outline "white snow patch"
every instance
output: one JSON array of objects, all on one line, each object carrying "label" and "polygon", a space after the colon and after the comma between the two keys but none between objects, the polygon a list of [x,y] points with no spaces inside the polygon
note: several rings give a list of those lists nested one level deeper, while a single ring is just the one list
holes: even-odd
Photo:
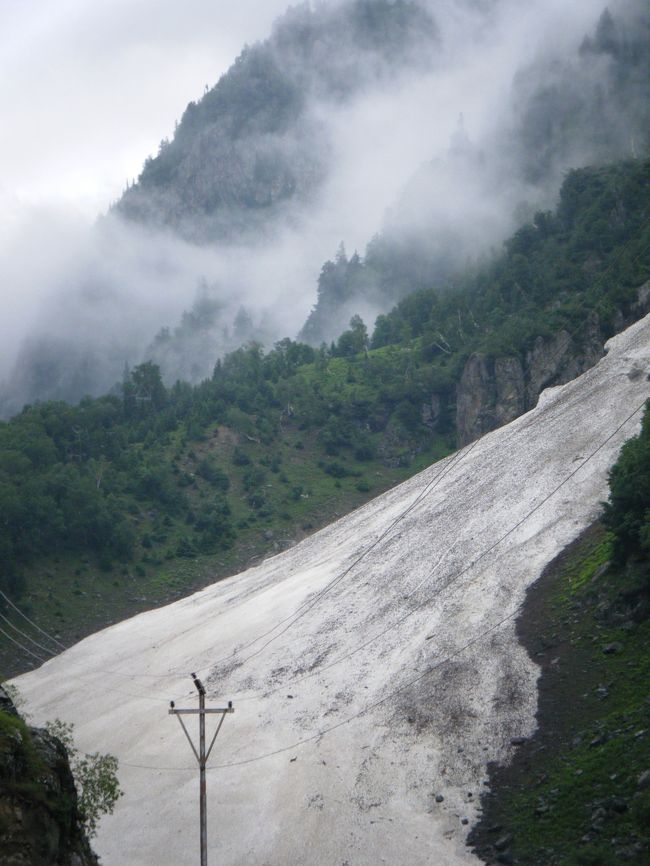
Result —
[{"label": "white snow patch", "polygon": [[[125,794],[113,816],[103,821],[96,848],[109,866],[167,866],[198,861],[198,776],[189,747],[175,719],[167,714],[168,700],[193,707],[197,700],[188,673],[197,670],[209,689],[209,705],[233,699],[236,714],[227,718],[212,756],[208,784],[210,859],[222,864],[298,866],[382,864],[463,866],[480,862],[463,845],[474,819],[488,761],[508,759],[511,737],[531,735],[535,726],[537,668],[516,640],[514,614],[543,567],[596,516],[607,491],[606,474],[624,440],[638,431],[642,411],[620,426],[650,394],[650,321],[648,317],[612,340],[602,362],[574,382],[546,392],[538,408],[425,471],[282,554],[170,606],[140,615],[88,638],[17,682],[35,721],[56,717],[75,722],[79,748],[116,753]],[[340,580],[332,584],[365,550],[368,554]],[[428,492],[386,532],[429,484]]]}]

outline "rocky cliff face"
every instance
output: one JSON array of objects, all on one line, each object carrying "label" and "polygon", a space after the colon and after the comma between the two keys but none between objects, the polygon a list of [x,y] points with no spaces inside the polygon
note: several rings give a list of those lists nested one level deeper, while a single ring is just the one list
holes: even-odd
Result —
[{"label": "rocky cliff face", "polygon": [[[517,356],[496,357],[481,353],[473,353],[466,363],[456,391],[456,418],[457,440],[460,447],[509,422],[535,406],[542,391],[548,387],[567,383],[595,365],[602,356],[607,337],[596,314],[592,313],[588,319],[585,330],[579,340],[563,329],[548,338],[538,337],[523,357]],[[617,316],[616,331],[650,311],[650,281],[639,289],[637,301],[629,317]]]},{"label": "rocky cliff face", "polygon": [[60,741],[43,730],[29,727],[23,722],[6,692],[0,686],[0,862],[5,866],[98,866],[98,860],[92,851],[80,822],[76,791],[65,748]]}]

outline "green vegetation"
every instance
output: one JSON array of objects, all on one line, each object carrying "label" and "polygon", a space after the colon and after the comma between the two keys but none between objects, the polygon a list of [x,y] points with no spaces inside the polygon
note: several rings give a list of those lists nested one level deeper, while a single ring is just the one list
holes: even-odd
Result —
[{"label": "green vegetation", "polygon": [[[626,444],[611,474],[611,493],[605,520],[610,532],[598,523],[553,563],[530,593],[518,630],[542,671],[537,734],[518,751],[510,767],[492,769],[491,793],[484,798],[486,813],[472,839],[488,862],[511,862],[529,866],[615,866],[627,862],[640,866],[650,865],[650,705],[648,691],[650,679],[650,587],[647,577],[650,560],[638,532],[638,515],[647,515],[650,508],[650,489],[642,483],[650,470],[650,408],[645,415],[642,434]],[[638,495],[629,496],[632,464],[640,480]]]},{"label": "green vegetation", "polygon": [[538,336],[546,336],[562,328],[579,333],[587,328],[590,314],[595,314],[608,335],[615,331],[617,316],[628,311],[635,302],[637,288],[650,277],[646,253],[650,242],[650,160],[572,171],[564,182],[557,211],[536,214],[532,223],[522,226],[506,244],[505,254],[479,272],[466,274],[454,290],[443,293],[428,289],[408,296],[390,313],[378,318],[371,345],[377,347],[419,337],[423,354],[433,359],[448,356],[451,362],[457,352],[484,351],[494,354],[522,354]]},{"label": "green vegetation", "polygon": [[[607,8],[575,54],[565,53],[560,61],[553,49],[536,57],[517,71],[512,84],[513,124],[504,124],[491,142],[471,142],[462,131],[461,144],[453,142],[444,172],[461,196],[466,181],[458,171],[461,165],[471,174],[480,165],[480,178],[492,177],[484,194],[491,204],[499,200],[498,187],[532,199],[520,203],[519,210],[529,212],[552,190],[559,187],[567,166],[598,166],[630,157],[647,158],[650,153],[650,110],[647,96],[650,86],[650,58],[646,43],[650,17],[647,2],[627,0],[610,13]],[[428,222],[422,196],[427,187],[432,197],[439,194],[440,183],[428,181],[442,169],[439,161],[420,167],[393,208],[385,229],[368,244],[363,262],[356,252],[348,260],[342,245],[333,261],[326,262],[320,273],[317,301],[303,329],[301,337],[315,345],[338,334],[353,311],[373,306],[384,311],[412,292],[434,288],[442,295],[451,284],[466,282],[467,261],[486,254],[483,232],[471,231],[473,214],[470,208],[462,231],[442,212]],[[548,275],[549,259],[540,273],[529,243],[548,231],[562,242],[562,223],[566,223],[567,212],[559,214],[560,224],[548,223],[546,214],[539,214],[518,238],[519,267],[512,267],[509,291],[526,292],[535,279],[551,288],[562,273]],[[600,213],[604,241],[617,221],[621,229],[628,213],[615,207],[616,188],[610,186],[611,208]],[[450,331],[471,331],[472,322],[463,317],[463,322],[450,322]],[[595,250],[594,263],[587,263],[582,280],[605,250]],[[587,169],[585,190],[590,198],[594,191]],[[598,233],[589,227],[584,237],[591,243]],[[412,207],[421,215],[413,225]],[[498,297],[494,312],[505,308]],[[574,174],[575,185],[583,181]],[[579,255],[579,238],[574,251]],[[394,343],[394,332],[387,338]]]},{"label": "green vegetation", "polygon": [[430,16],[419,4],[402,0],[353,0],[340,6],[297,4],[276,22],[270,39],[245,47],[227,73],[197,101],[189,103],[171,139],[162,140],[157,156],[148,158],[136,184],[127,188],[115,208],[121,215],[140,221],[171,225],[177,232],[201,241],[241,233],[254,234],[259,225],[293,201],[302,202],[321,185],[332,157],[325,123],[315,121],[308,109],[310,97],[341,102],[373,83],[406,68],[430,64],[432,46],[437,44],[437,30]]},{"label": "green vegetation", "polygon": [[625,443],[619,458],[610,475],[610,499],[605,508],[605,522],[614,535],[614,552],[617,561],[634,570],[650,590],[650,412],[645,413],[641,434]]},{"label": "green vegetation", "polygon": [[96,835],[98,822],[102,815],[112,813],[116,804],[122,793],[117,776],[118,762],[114,755],[97,753],[89,754],[80,753],[74,745],[73,736],[74,726],[57,719],[46,726],[47,733],[62,743],[67,753],[77,792],[80,821],[89,840]]},{"label": "green vegetation", "polygon": [[[266,355],[255,345],[237,351],[216,366],[213,377],[194,388],[182,382],[166,390],[155,365],[146,363],[127,374],[119,395],[83,400],[76,408],[62,403],[35,404],[0,426],[0,545],[4,566],[0,588],[52,634],[67,641],[140,609],[174,598],[217,577],[246,567],[255,556],[282,548],[451,451],[452,436],[432,431],[423,421],[416,402],[426,400],[427,384],[416,375],[400,390],[408,358],[393,367],[394,385],[382,375],[390,368],[383,357],[319,358],[313,349],[285,339]],[[23,665],[13,644],[6,643],[1,662],[5,674]],[[415,412],[403,412],[404,395],[412,397]]]},{"label": "green vegetation", "polygon": [[[11,695],[14,690],[0,688],[0,836],[2,843],[3,862],[27,862],[40,866],[52,863],[74,862],[84,866],[97,866],[97,859],[91,850],[88,840],[95,832],[98,819],[103,814],[112,811],[120,792],[116,777],[117,761],[109,755],[80,756],[71,745],[71,727],[57,723],[47,730],[31,728],[16,712]],[[76,783],[72,774],[69,759],[76,774]]]},{"label": "green vegetation", "polygon": [[[341,247],[335,260],[324,265],[319,279],[318,300],[302,332],[306,340],[317,341],[341,307],[373,301],[384,307],[387,299],[405,296],[390,313],[378,317],[370,345],[374,348],[417,340],[424,359],[454,361],[459,352],[484,351],[495,354],[521,354],[538,338],[564,327],[573,332],[587,329],[590,314],[596,314],[607,334],[614,332],[617,317],[635,302],[635,291],[650,275],[645,252],[650,242],[649,212],[650,160],[641,160],[573,171],[565,179],[556,212],[539,212],[505,244],[505,252],[485,267],[467,269],[449,284],[412,291],[412,283],[400,284],[398,274],[407,272],[408,262],[381,237],[373,241],[363,262],[356,253],[349,260]],[[346,354],[340,340],[331,347],[335,353]]]}]

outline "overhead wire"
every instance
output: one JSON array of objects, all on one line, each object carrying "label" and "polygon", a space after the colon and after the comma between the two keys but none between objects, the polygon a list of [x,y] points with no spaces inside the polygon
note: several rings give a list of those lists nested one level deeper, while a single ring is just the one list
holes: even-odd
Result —
[{"label": "overhead wire", "polygon": [[[408,515],[438,483],[438,482],[470,453],[477,444],[478,439],[469,446],[451,455],[450,459],[437,475],[427,483],[414,499],[370,545],[360,556],[318,594],[316,598],[309,600],[309,610],[328,592],[336,585],[386,537],[398,523]],[[113,670],[94,669],[92,674],[87,675],[92,677],[96,672],[123,677],[132,681],[143,678],[148,679],[168,679],[175,675],[182,676],[188,672],[174,671],[163,674],[142,674],[126,673]],[[137,695],[105,683],[101,684],[103,690],[129,697],[165,704],[169,703],[166,699],[149,697],[141,694]],[[296,612],[278,623],[272,628],[246,645],[245,649],[267,636],[290,619],[299,619],[304,614],[303,609],[307,604],[303,604]],[[42,633],[65,649],[58,641],[30,620],[25,614],[21,615]],[[218,661],[205,668],[198,669],[199,673],[205,670],[211,670]],[[31,656],[42,662],[47,660],[31,652]],[[81,671],[73,676],[82,677],[87,676]],[[57,654],[50,650],[46,650],[52,657]],[[280,633],[285,633],[293,622]],[[10,601],[11,606],[18,610],[18,608]],[[233,656],[228,656],[223,660],[228,660]],[[18,645],[23,646],[16,641],[12,641]]]},{"label": "overhead wire", "polygon": [[[480,633],[444,658],[428,666],[426,670],[415,677],[405,682],[383,697],[363,706],[360,710],[343,719],[308,736],[295,741],[288,745],[266,752],[246,758],[207,767],[207,770],[225,769],[247,765],[288,752],[319,739],[353,721],[391,700],[402,692],[429,676],[437,670],[457,657],[484,638],[518,615],[524,606],[520,605],[512,612],[484,631]],[[120,761],[121,766],[138,769],[176,772],[195,771],[197,767],[176,767],[144,764]]]},{"label": "overhead wire", "polygon": [[40,633],[51,641],[63,650],[69,649],[63,644],[39,626],[20,609],[14,603],[1,589],[0,592],[0,597],[25,620]]},{"label": "overhead wire", "polygon": [[[458,580],[507,538],[544,505],[594,458],[647,403],[645,399],[595,448],[561,482],[489,547],[484,550],[463,569],[448,580],[444,585],[428,595],[419,603],[402,617],[370,638],[328,664],[320,667],[318,671],[290,681],[270,691],[259,692],[259,697],[265,697],[311,676],[317,675],[351,657],[388,632],[395,632],[408,618],[428,604]],[[299,741],[260,756],[214,767],[238,766],[288,751],[318,738],[355,719],[386,701],[388,696],[366,706],[352,716]],[[389,697],[393,696],[426,676],[474,644],[482,637],[493,632],[497,628],[514,617],[521,609],[521,604],[515,611],[444,659],[431,666],[422,674],[390,693]],[[155,770],[186,770],[191,768],[179,768],[132,764],[128,762],[122,762],[124,766]],[[140,694],[134,698],[143,698]]]},{"label": "overhead wire", "polygon": [[[242,665],[262,652],[272,643],[291,628],[314,607],[352,571],[392,530],[400,522],[438,485],[439,481],[460,463],[463,459],[469,455],[479,440],[475,440],[470,446],[454,454],[451,460],[436,477],[430,481],[414,500],[363,553],[312,598],[307,600],[291,615],[278,623],[274,627],[245,646],[244,650],[271,634],[282,625],[286,624],[284,628],[275,634],[259,648],[242,659],[237,661],[238,665]],[[209,669],[213,668],[223,661],[230,661],[234,654],[213,662]],[[453,460],[459,454],[458,460]]]},{"label": "overhead wire", "polygon": [[[295,613],[279,622],[271,629],[228,656],[214,661],[210,667],[201,670],[213,669],[225,661],[231,661],[234,656],[239,665],[243,664],[263,651],[275,640],[286,632],[326,594],[362,559],[388,534],[395,524],[409,513],[429,491],[430,483],[416,499],[360,557],[350,566],[348,570],[329,583],[321,592],[317,594],[315,599],[304,602]],[[290,623],[254,652],[240,660],[236,658],[239,653],[273,632],[286,622]],[[608,272],[622,259],[627,249],[633,242],[629,242],[619,254],[616,262],[610,264],[597,280],[596,285],[607,276]],[[483,435],[473,441],[461,459],[469,454],[483,437]],[[633,261],[633,263],[637,261],[645,251],[650,250],[650,242],[638,254]],[[564,351],[564,347],[559,347],[555,355],[558,356]],[[578,329],[577,327],[573,332],[568,332],[570,337],[575,337]],[[449,464],[446,470],[450,470],[453,466]],[[432,480],[438,483],[439,476]],[[650,220],[645,226],[650,228]],[[446,474],[444,469],[442,474]]]},{"label": "overhead wire", "polygon": [[[198,673],[210,670],[216,665],[226,661],[230,661],[237,653],[252,646],[258,641],[263,639],[290,620],[290,625],[279,634],[284,634],[292,624],[303,616],[307,611],[313,607],[332,589],[337,585],[404,519],[453,468],[469,455],[478,442],[478,440],[451,455],[449,460],[446,464],[424,487],[415,498],[369,546],[348,566],[312,598],[303,603],[299,608],[290,615],[277,623],[270,629],[253,639],[235,652],[213,662],[208,667],[196,669]],[[122,676],[128,679],[168,679],[175,676],[185,676],[188,671],[178,669],[161,674],[136,674],[131,672],[127,673],[114,670],[102,670],[96,669],[98,673],[104,673],[117,676]],[[250,657],[259,653],[253,653]],[[263,648],[267,647],[269,642]]]},{"label": "overhead wire", "polygon": [[[326,664],[322,665],[315,671],[290,680],[270,690],[259,691],[258,696],[266,696],[318,675],[347,660],[389,632],[393,632],[413,615],[431,602],[470,571],[473,567],[511,535],[536,512],[541,508],[563,487],[592,459],[605,447],[631,419],[643,409],[647,401],[645,399],[625,418],[623,422],[551,491],[498,539],[478,555],[466,566],[446,581],[443,586],[437,588],[400,618],[348,652]],[[404,513],[409,511],[416,505],[415,500]],[[162,699],[150,699],[162,703]],[[390,528],[396,524],[395,520]],[[245,658],[242,663],[249,660]],[[475,440],[474,445],[480,440]]]},{"label": "overhead wire", "polygon": [[52,652],[50,648],[45,647],[25,632],[20,629],[4,614],[0,612],[0,617],[8,626],[11,629],[37,648],[42,650],[49,655]]},{"label": "overhead wire", "polygon": [[[225,769],[247,765],[288,752],[319,739],[339,728],[350,723],[387,702],[408,688],[419,682],[518,615],[524,606],[520,604],[515,610],[444,658],[429,666],[424,672],[402,684],[388,694],[364,706],[358,711],[345,718],[310,735],[280,748],[246,758],[214,765],[206,769]],[[464,570],[454,577],[454,581],[465,573],[526,521],[569,481],[647,404],[645,399],[627,418],[564,479],[532,509],[493,544],[471,562]],[[183,772],[196,769],[193,767],[175,767],[121,762],[125,767],[157,771]],[[393,630],[418,609],[430,601],[432,597],[428,597],[420,605],[384,631]],[[346,656],[338,659],[336,664],[358,651],[360,646]],[[362,646],[375,640],[376,636]]]},{"label": "overhead wire", "polygon": [[5,631],[1,626],[0,628],[0,633],[4,636],[10,641],[16,645],[26,653],[41,662],[45,662],[47,660],[40,656],[29,649],[11,635]]},{"label": "overhead wire", "polygon": [[[275,639],[288,631],[294,622],[301,618],[302,613],[298,617],[295,613],[291,616],[286,618],[271,629],[265,634],[255,639],[243,647],[245,649],[252,645],[267,635],[272,633],[277,628],[285,622],[290,620],[289,625],[261,647],[253,653],[250,654],[238,663],[243,664],[250,659],[258,655],[272,643]],[[616,265],[620,263],[629,247],[633,245],[634,241],[629,241],[619,253],[615,261],[610,263],[605,270],[599,276],[592,288],[592,290],[605,280],[609,273],[614,267]],[[201,669],[204,670],[213,669],[219,664],[225,661],[231,660],[238,652],[242,652],[240,647],[238,650],[229,656],[215,661],[209,668]],[[639,252],[632,261],[632,264],[639,260],[644,253],[650,250],[650,242],[639,251]],[[472,442],[465,456],[470,453],[474,446],[487,434],[483,434]],[[414,503],[410,506],[398,520],[403,516],[406,516],[418,503],[421,497],[418,497]],[[325,594],[332,587],[337,584],[339,579],[337,578],[326,587],[323,594]],[[565,347],[560,346],[554,354],[554,359],[560,355],[564,350]],[[397,521],[395,521],[388,529],[384,535],[379,537],[375,543],[378,543],[393,527]],[[577,327],[568,333],[570,338],[575,337],[579,328]],[[648,221],[642,226],[641,231],[643,231],[647,228],[650,228],[650,221]],[[298,610],[299,613],[303,607],[307,608],[305,612],[309,610],[308,604],[306,601]],[[464,572],[461,572],[457,577],[457,578],[461,577]],[[312,675],[309,674],[302,678],[305,679]],[[334,663],[330,663],[329,667],[333,666]],[[423,493],[429,492],[427,488]],[[353,563],[351,567],[352,568],[357,563]],[[358,559],[362,559],[365,554],[364,554]],[[284,686],[279,686],[278,688],[284,688]],[[374,546],[373,544],[369,550]]]},{"label": "overhead wire", "polygon": [[393,633],[408,619],[435,599],[464,576],[479,562],[518,529],[535,513],[541,508],[563,487],[592,459],[605,447],[631,419],[643,409],[647,401],[645,399],[618,427],[551,491],[498,539],[474,558],[470,563],[446,581],[442,586],[437,588],[414,606],[401,617],[352,649],[328,663],[321,665],[317,670],[287,681],[271,690],[261,690],[258,696],[265,696],[287,688],[305,680],[321,674],[325,671],[347,660],[379,639],[389,633]]},{"label": "overhead wire", "polygon": [[[488,548],[480,554],[467,566],[447,581],[443,586],[438,588],[404,616],[387,628],[382,630],[371,638],[356,647],[348,653],[319,668],[319,670],[290,681],[289,684],[299,682],[333,667],[360,651],[388,632],[393,630],[420,609],[431,601],[470,570],[473,566],[516,530],[524,521],[540,508],[590,460],[597,453],[604,447],[629,420],[643,408],[645,401],[636,408],[608,438],[602,443],[552,491],[523,518]],[[445,470],[449,471],[452,465],[456,465],[460,461],[460,457],[454,464],[452,462],[430,482],[426,486],[400,517],[404,516],[411,511],[430,489],[434,483],[438,481]],[[103,689],[138,699],[144,699],[159,703],[168,703],[163,698],[151,698],[141,694],[136,695],[103,683]],[[26,649],[20,642],[13,640],[13,642],[30,655],[40,661],[45,661],[38,655]],[[394,527],[400,518],[397,518],[381,536],[385,537],[389,530]],[[475,446],[479,440],[475,440],[465,452],[464,456],[470,453],[471,447]],[[287,687],[286,683],[274,689],[271,693]],[[123,675],[132,678],[138,675]],[[11,639],[5,631],[1,632]],[[165,679],[173,674],[166,674]],[[162,678],[163,674],[155,676]],[[267,690],[262,694],[269,694]],[[84,676],[82,673],[77,675]],[[210,669],[214,668],[213,664]]]}]

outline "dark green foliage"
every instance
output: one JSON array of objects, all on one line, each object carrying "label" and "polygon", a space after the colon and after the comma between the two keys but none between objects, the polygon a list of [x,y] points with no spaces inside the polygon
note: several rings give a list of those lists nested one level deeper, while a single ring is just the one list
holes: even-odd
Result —
[{"label": "dark green foliage", "polygon": [[350,321],[350,328],[340,336],[331,354],[336,357],[353,357],[367,350],[369,343],[367,328],[360,316],[354,315]]},{"label": "dark green foliage", "polygon": [[137,183],[126,189],[116,208],[122,215],[141,221],[173,226],[178,232],[199,241],[254,232],[259,226],[286,213],[292,201],[302,202],[320,186],[332,155],[324,128],[307,109],[311,96],[339,101],[406,68],[429,66],[437,39],[436,27],[428,13],[416,2],[378,0],[354,0],[343,4],[301,4],[290,9],[275,25],[270,39],[245,48],[226,74],[196,102],[189,103],[171,140],[162,140],[157,156],[147,159]]},{"label": "dark green foliage", "polygon": [[242,449],[237,446],[234,450],[232,460],[233,464],[237,466],[245,466],[250,464],[250,459]]},{"label": "dark green foliage", "polygon": [[176,549],[176,555],[180,557],[191,558],[196,555],[196,550],[189,538],[185,536],[179,538]]},{"label": "dark green foliage", "polygon": [[[372,297],[374,277],[356,252],[348,259],[344,245],[340,244],[334,261],[327,261],[323,266],[318,280],[317,301],[301,332],[300,338],[314,344],[334,339],[341,331],[350,315],[349,305],[361,297],[368,300]],[[350,323],[353,333],[347,336],[337,352],[341,355],[354,354],[363,350],[367,344],[367,333],[359,332],[359,327],[363,325],[359,317],[354,315],[355,324]],[[345,346],[349,340],[353,345]]]},{"label": "dark green foliage", "polygon": [[[550,564],[536,584],[531,587],[516,632],[541,670],[536,732],[518,749],[507,765],[491,765],[489,791],[482,797],[482,819],[469,838],[483,861],[493,862],[497,839],[506,837],[508,859],[524,866],[595,866],[599,864],[647,866],[650,862],[648,810],[650,806],[650,790],[639,783],[641,774],[648,769],[650,707],[647,700],[647,685],[650,674],[650,619],[640,617],[634,575],[626,564],[612,562],[612,536],[597,522]],[[614,644],[616,652],[604,652],[605,647]]]},{"label": "dark green foliage", "polygon": [[506,244],[504,254],[478,273],[469,273],[453,291],[422,290],[406,297],[389,314],[378,317],[371,343],[372,349],[419,337],[424,358],[454,361],[460,356],[478,350],[496,354],[519,354],[528,348],[537,336],[544,336],[563,327],[575,332],[585,325],[589,311],[597,313],[607,334],[611,334],[615,310],[627,313],[636,296],[636,290],[650,275],[644,251],[650,242],[648,203],[650,196],[650,160],[570,171],[562,188],[557,213],[538,213],[531,224],[522,227]]},{"label": "dark green foliage", "polygon": [[348,477],[350,475],[354,474],[358,475],[361,473],[353,473],[338,462],[334,461],[323,465],[323,471],[327,474],[337,479]]},{"label": "dark green foliage", "polygon": [[186,503],[184,498],[179,492],[170,466],[163,461],[151,459],[138,468],[133,489],[136,495],[141,499],[152,500],[158,503],[170,514],[177,514],[184,509]]},{"label": "dark green foliage", "polygon": [[73,735],[74,729],[73,725],[57,719],[47,724],[46,729],[48,733],[62,743],[66,750],[77,790],[80,818],[89,838],[96,836],[99,819],[105,814],[112,814],[119,798],[123,795],[117,775],[118,761],[113,755],[96,753],[86,754],[79,752],[74,745]]},{"label": "dark green foliage", "polygon": [[[618,562],[624,562],[632,558],[650,559],[650,408],[646,408],[641,433],[626,443],[623,447],[617,462],[610,472],[610,499],[605,505],[604,521],[614,535],[614,552]],[[650,568],[646,574],[650,581]]]},{"label": "dark green foliage", "polygon": [[125,413],[127,417],[145,416],[152,415],[158,412],[165,406],[167,395],[162,380],[159,367],[149,361],[135,368],[123,383],[123,396]]},{"label": "dark green foliage", "polygon": [[230,485],[230,481],[228,477],[213,460],[206,458],[197,466],[197,474],[208,482],[214,488],[224,493],[228,491]]},{"label": "dark green foliage", "polygon": [[[231,547],[236,536],[232,523],[231,510],[227,502],[217,497],[211,504],[201,509],[197,515],[194,525],[195,530],[199,536],[197,545],[202,553],[214,553],[220,550],[226,550]],[[188,555],[186,552],[181,555]]]},{"label": "dark green foliage", "polygon": [[242,482],[244,490],[248,492],[258,489],[264,485],[266,478],[266,474],[264,470],[258,467],[252,467],[243,474]]},{"label": "dark green foliage", "polygon": [[[109,561],[129,558],[137,535],[131,497],[175,520],[188,511],[188,498],[204,483],[224,494],[230,485],[228,464],[205,454],[190,465],[179,465],[179,446],[170,447],[173,435],[205,444],[208,425],[220,422],[238,433],[240,441],[229,453],[233,471],[246,470],[242,484],[250,506],[258,512],[268,506],[262,473],[249,469],[251,448],[276,449],[283,424],[314,432],[325,455],[372,460],[380,439],[390,427],[400,461],[431,441],[422,410],[434,394],[438,397],[437,433],[453,436],[454,389],[469,353],[479,350],[497,355],[524,353],[535,340],[564,328],[580,333],[590,311],[597,313],[607,336],[618,310],[628,314],[637,287],[650,276],[643,251],[650,242],[647,207],[650,178],[649,161],[571,172],[565,181],[556,213],[541,213],[514,235],[501,258],[446,293],[425,289],[407,297],[390,313],[378,318],[369,353],[364,323],[357,316],[330,353],[285,338],[266,354],[257,343],[244,346],[217,363],[212,377],[193,387],[179,383],[167,391],[156,366],[148,361],[125,375],[121,397],[85,399],[76,407],[57,402],[33,406],[0,427],[0,552],[4,560],[3,585],[17,593],[22,585],[22,564],[51,550],[89,550]],[[349,261],[342,248],[336,261],[323,271],[323,287],[336,296],[338,273],[359,274],[366,268],[355,255]],[[644,511],[625,518],[626,544],[648,544]],[[276,474],[280,463],[269,456],[265,465]],[[623,478],[621,469],[613,482],[616,498]]]},{"label": "dark green foliage", "polygon": [[[26,588],[25,604],[51,628],[73,636],[149,604],[165,601],[220,574],[235,572],[268,547],[267,529],[282,543],[290,538],[291,525],[313,528],[449,452],[455,442],[456,387],[471,351],[524,356],[538,337],[550,337],[563,328],[573,331],[577,345],[590,313],[598,314],[602,335],[610,334],[622,315],[634,319],[636,288],[647,279],[649,165],[643,161],[569,173],[557,212],[540,214],[510,240],[502,256],[445,292],[423,290],[405,298],[392,312],[379,318],[368,349],[362,321],[355,319],[346,338],[335,343],[333,351],[286,339],[267,352],[250,342],[217,363],[211,377],[194,386],[182,382],[165,389],[155,364],[142,365],[125,376],[121,395],[82,400],[78,406],[50,402],[31,406],[0,427],[0,586],[15,599]],[[636,515],[635,544],[640,547],[647,535]]]}]

